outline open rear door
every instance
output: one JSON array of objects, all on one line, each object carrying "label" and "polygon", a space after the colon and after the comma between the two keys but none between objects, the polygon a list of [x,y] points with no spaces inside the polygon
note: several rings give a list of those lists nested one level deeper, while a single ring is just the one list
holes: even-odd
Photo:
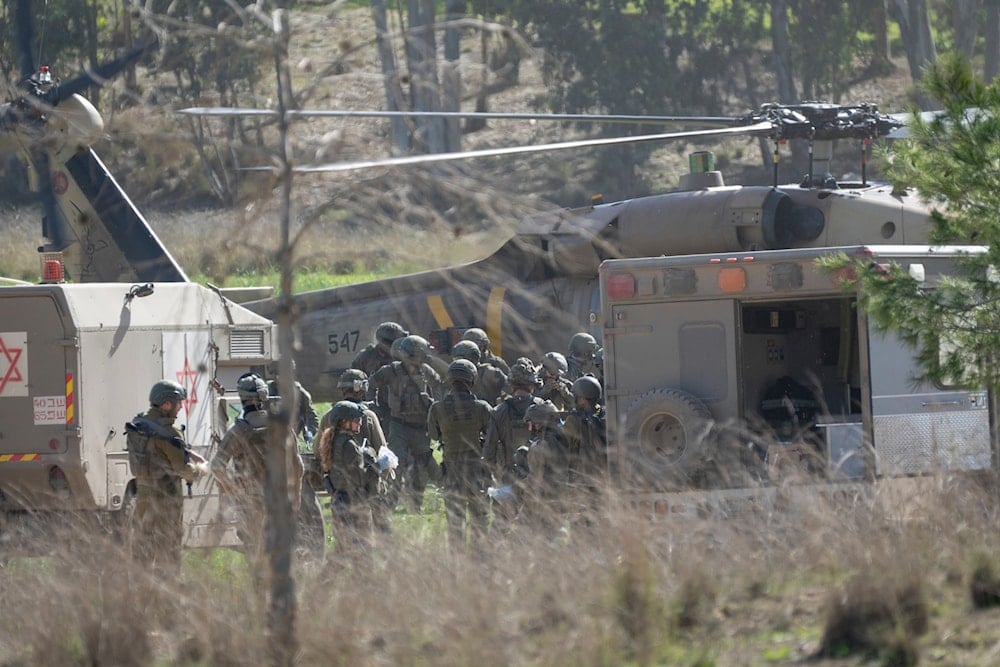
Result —
[{"label": "open rear door", "polygon": [[881,334],[868,330],[867,323],[862,322],[862,334],[867,333],[873,433],[877,475],[919,474],[940,470],[971,470],[989,468],[991,463],[989,416],[986,390],[973,390],[939,386],[914,380],[918,367],[911,350],[892,333]]}]

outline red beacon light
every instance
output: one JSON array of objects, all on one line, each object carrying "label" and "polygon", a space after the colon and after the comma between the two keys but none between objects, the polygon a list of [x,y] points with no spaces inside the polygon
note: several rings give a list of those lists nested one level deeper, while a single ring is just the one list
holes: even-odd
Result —
[{"label": "red beacon light", "polygon": [[63,263],[57,259],[48,259],[43,262],[42,273],[42,283],[46,284],[61,283],[65,282]]},{"label": "red beacon light", "polygon": [[40,84],[48,84],[52,82],[52,79],[49,67],[44,65],[39,67],[38,80]]}]

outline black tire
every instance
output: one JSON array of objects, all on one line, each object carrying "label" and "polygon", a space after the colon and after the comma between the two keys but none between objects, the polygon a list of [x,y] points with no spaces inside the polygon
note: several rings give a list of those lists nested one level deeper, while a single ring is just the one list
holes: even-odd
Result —
[{"label": "black tire", "polygon": [[695,472],[708,453],[708,442],[714,423],[710,411],[701,400],[683,391],[675,389],[656,389],[639,396],[628,406],[625,421],[625,446],[629,448],[633,471],[647,474],[666,475],[673,479],[684,478]]},{"label": "black tire", "polygon": [[117,512],[113,512],[111,516],[111,529],[112,537],[116,543],[123,546],[127,545],[137,501],[135,481],[133,481],[128,484],[124,493],[121,507]]}]

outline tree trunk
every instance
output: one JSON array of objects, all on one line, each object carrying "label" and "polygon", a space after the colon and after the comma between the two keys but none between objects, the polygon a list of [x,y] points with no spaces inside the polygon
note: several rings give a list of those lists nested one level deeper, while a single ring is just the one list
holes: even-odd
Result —
[{"label": "tree trunk", "polygon": [[786,0],[774,0],[771,4],[771,12],[773,55],[780,103],[794,103],[798,101],[793,75],[791,47],[789,37],[788,7]]},{"label": "tree trunk", "polygon": [[892,13],[900,28],[912,79],[919,82],[922,77],[923,68],[926,64],[936,62],[936,52],[930,27],[926,0],[893,0]]},{"label": "tree trunk", "polygon": [[990,84],[1000,71],[1000,0],[987,0],[985,8],[985,19],[983,31],[984,35],[984,81]]},{"label": "tree trunk", "polygon": [[[392,47],[388,35],[388,24],[386,8],[384,0],[372,0],[372,13],[376,34],[376,43],[380,61],[387,106],[388,111],[399,111],[405,108],[405,100]],[[408,154],[411,148],[409,131],[404,118],[394,116],[390,121],[393,152],[400,155]]]},{"label": "tree trunk", "polygon": [[[461,78],[459,66],[461,54],[461,31],[452,26],[452,22],[462,17],[465,2],[461,0],[447,0],[445,18],[448,23],[444,35],[444,62],[442,70],[442,106],[444,111],[460,111],[461,87]],[[458,118],[449,118],[444,120],[445,140],[445,150],[449,152],[456,152],[461,150],[461,124]]]},{"label": "tree trunk", "polygon": [[[297,401],[289,401],[278,413],[269,420],[268,433],[269,448],[265,458],[265,542],[270,568],[270,592],[267,611],[268,643],[272,665],[292,666],[298,647],[295,632],[296,600],[294,579],[290,570],[295,536],[295,518],[289,496],[287,460],[289,440],[286,436],[296,416]],[[291,243],[291,209],[292,175],[289,152],[289,106],[293,98],[287,51],[289,32],[287,17],[282,9],[275,12],[275,60],[280,134],[277,154],[281,167],[281,245],[279,249],[281,284],[277,319],[280,360],[280,391],[287,396],[294,396],[291,362],[295,339],[293,297],[294,264]]]},{"label": "tree trunk", "polygon": [[982,0],[952,0],[952,23],[956,50],[969,60],[973,58],[979,23],[978,18],[982,4]]},{"label": "tree trunk", "polygon": [[874,35],[874,50],[870,66],[871,73],[875,75],[884,75],[893,71],[891,48],[888,33],[888,13],[886,4],[887,0],[873,0],[871,7],[871,19]]}]

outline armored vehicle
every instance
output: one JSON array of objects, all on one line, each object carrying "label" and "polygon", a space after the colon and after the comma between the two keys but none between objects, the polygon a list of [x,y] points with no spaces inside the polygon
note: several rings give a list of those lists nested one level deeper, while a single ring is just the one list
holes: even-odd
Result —
[{"label": "armored vehicle", "polygon": [[840,277],[818,267],[817,257],[843,252],[874,262],[896,262],[929,288],[954,270],[955,256],[977,248],[931,248],[924,246],[855,246],[704,254],[604,261],[600,268],[608,437],[616,445],[614,464],[623,471],[666,486],[701,482],[712,486],[767,481],[779,459],[793,457],[822,478],[845,480],[926,473],[936,470],[972,470],[988,468],[997,445],[990,434],[991,404],[986,389],[936,385],[915,381],[917,367],[913,352],[893,333],[878,333],[858,303],[857,293],[845,289]]},{"label": "armored vehicle", "polygon": [[[0,286],[0,553],[28,553],[45,547],[50,526],[66,522],[78,527],[89,517],[97,525],[114,532],[123,527],[137,492],[125,449],[124,424],[146,409],[149,389],[160,378],[175,380],[187,389],[188,396],[177,422],[194,451],[209,459],[227,428],[226,401],[234,396],[237,376],[274,359],[277,334],[275,324],[238,306],[211,289],[192,283],[149,283],[131,286],[111,283]],[[237,545],[236,533],[210,477],[197,482],[185,503],[185,546]]]}]

